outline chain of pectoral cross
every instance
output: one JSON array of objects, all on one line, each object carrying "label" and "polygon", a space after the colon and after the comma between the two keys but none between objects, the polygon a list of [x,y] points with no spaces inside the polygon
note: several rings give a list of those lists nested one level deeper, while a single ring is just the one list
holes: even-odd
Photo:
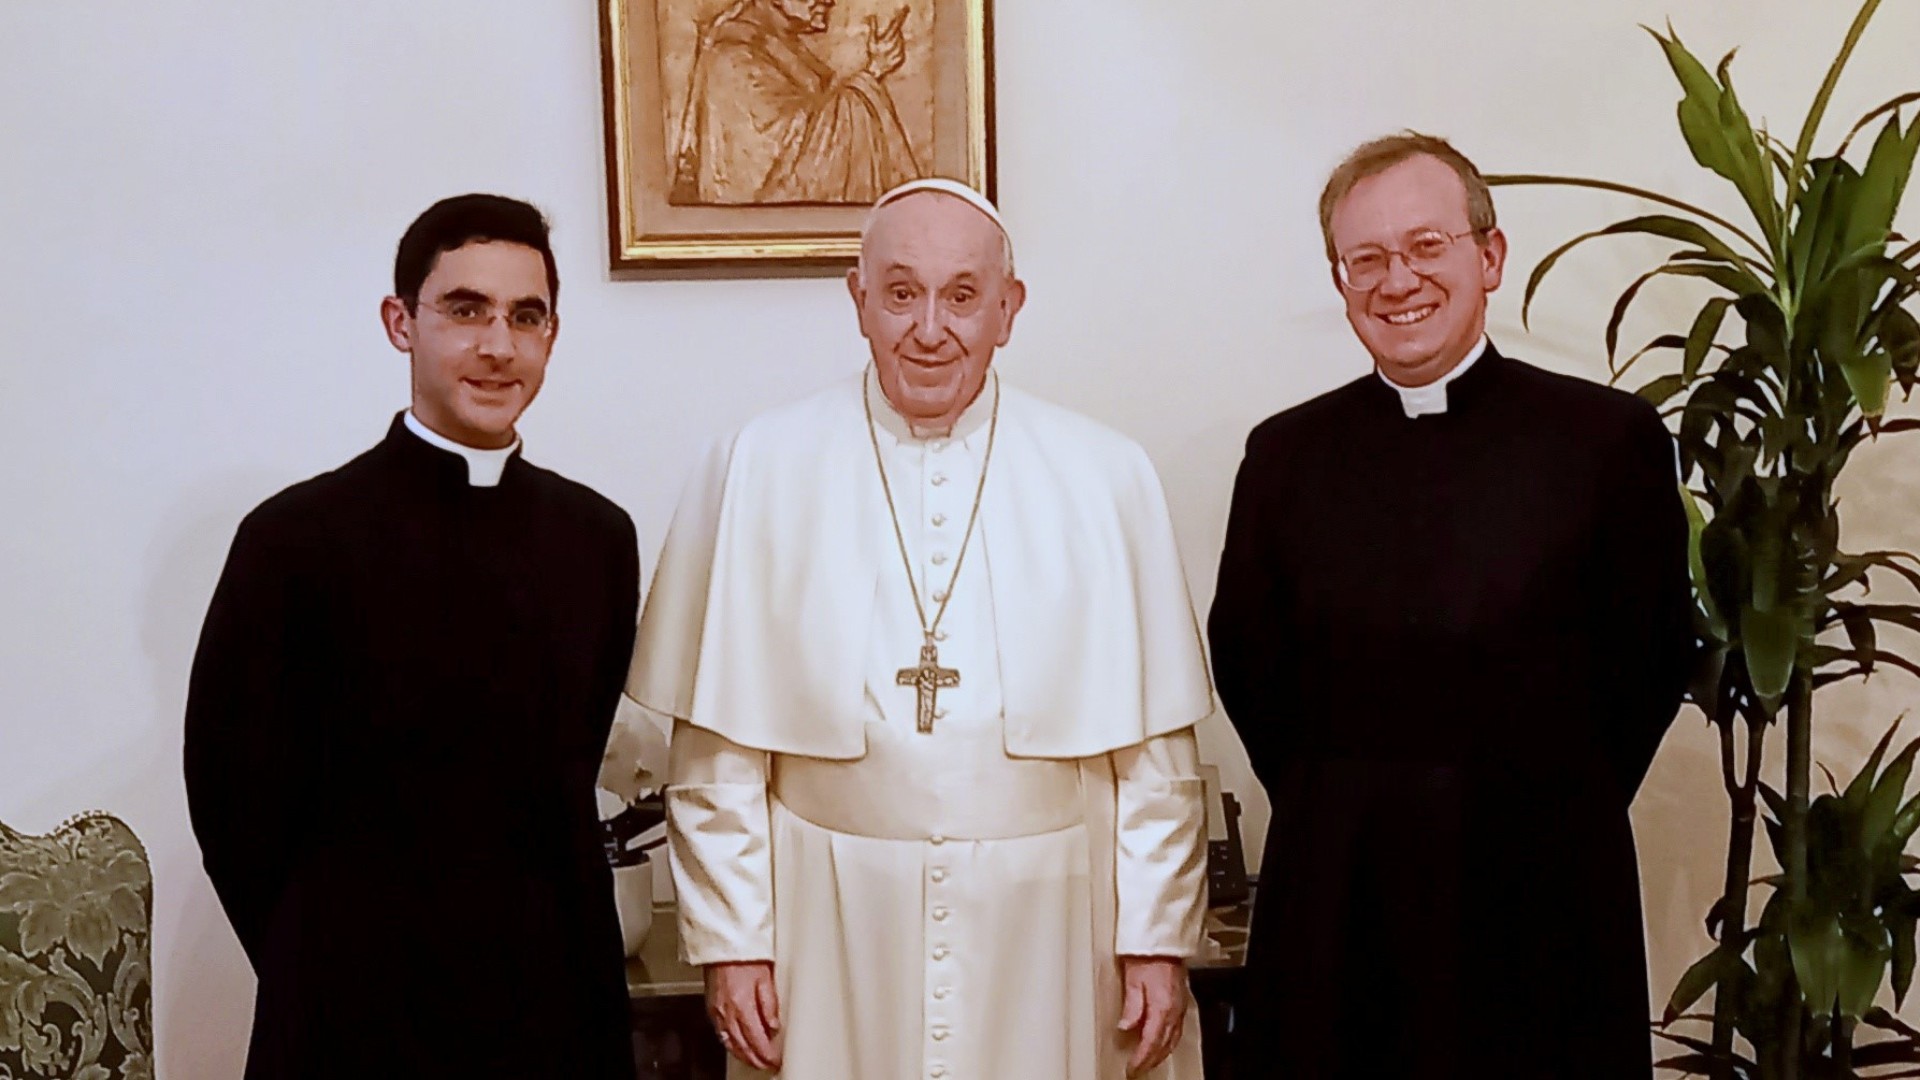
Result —
[{"label": "chain of pectoral cross", "polygon": [[914,688],[917,696],[916,727],[919,733],[931,733],[936,715],[938,690],[960,686],[960,671],[940,666],[936,635],[957,583],[979,515],[997,430],[999,387],[997,373],[992,373],[994,397],[991,409],[987,440],[970,516],[947,588],[936,595],[940,604],[931,621],[927,618],[879,443],[872,407],[870,373],[863,376],[863,403],[876,463],[911,593],[924,637],[917,665],[898,670],[896,678],[897,686]]}]

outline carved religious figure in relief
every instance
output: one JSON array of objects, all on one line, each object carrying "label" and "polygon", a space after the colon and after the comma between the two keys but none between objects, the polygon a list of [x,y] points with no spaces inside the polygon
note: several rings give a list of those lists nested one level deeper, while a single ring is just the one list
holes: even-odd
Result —
[{"label": "carved religious figure in relief", "polygon": [[821,39],[828,31],[835,0],[735,0],[700,27],[685,100],[677,128],[669,124],[674,175],[669,200],[673,205],[820,203],[865,205],[901,182],[921,176],[922,168],[887,83],[906,63],[908,6],[902,5],[883,24],[878,16],[866,16],[864,62],[850,71],[840,71],[808,39]]}]

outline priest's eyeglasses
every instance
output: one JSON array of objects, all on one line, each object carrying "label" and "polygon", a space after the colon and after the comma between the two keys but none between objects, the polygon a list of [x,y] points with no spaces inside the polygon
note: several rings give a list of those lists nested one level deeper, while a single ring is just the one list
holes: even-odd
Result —
[{"label": "priest's eyeglasses", "polygon": [[553,315],[545,308],[529,304],[517,306],[503,312],[497,309],[490,303],[476,299],[454,298],[438,301],[420,301],[421,305],[432,309],[457,326],[467,331],[478,332],[490,326],[495,319],[503,317],[510,331],[516,336],[528,338],[542,338],[552,330]]},{"label": "priest's eyeglasses", "polygon": [[1437,230],[1422,230],[1409,235],[1404,248],[1388,248],[1375,245],[1363,245],[1339,256],[1335,263],[1339,279],[1346,288],[1358,292],[1366,292],[1378,287],[1389,275],[1393,258],[1399,255],[1412,273],[1424,277],[1436,271],[1459,239],[1480,234],[1482,230],[1470,229],[1459,233],[1449,233]]}]

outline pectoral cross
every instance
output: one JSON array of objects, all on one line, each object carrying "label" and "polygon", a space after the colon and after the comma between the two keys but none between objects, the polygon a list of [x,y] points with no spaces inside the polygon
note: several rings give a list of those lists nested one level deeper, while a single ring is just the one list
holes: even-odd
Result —
[{"label": "pectoral cross", "polygon": [[921,647],[919,665],[899,670],[897,674],[897,684],[903,687],[914,687],[917,693],[917,731],[925,735],[933,731],[938,689],[958,687],[961,674],[955,669],[939,667],[937,647],[930,639]]}]

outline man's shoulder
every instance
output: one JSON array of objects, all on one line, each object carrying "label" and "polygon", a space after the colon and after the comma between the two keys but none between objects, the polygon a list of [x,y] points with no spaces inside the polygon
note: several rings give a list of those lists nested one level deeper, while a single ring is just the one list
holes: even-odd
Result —
[{"label": "man's shoulder", "polygon": [[594,488],[545,467],[533,464],[522,458],[520,463],[525,472],[525,480],[540,492],[543,499],[570,518],[587,525],[615,531],[632,531],[633,527],[630,516],[624,509]]},{"label": "man's shoulder", "polygon": [[1030,450],[1044,460],[1046,470],[1064,482],[1089,491],[1101,491],[1124,502],[1147,494],[1163,499],[1158,472],[1142,443],[1101,421],[1014,387],[1003,387],[1003,420],[1017,424]]},{"label": "man's shoulder", "polygon": [[764,443],[783,452],[791,452],[797,446],[812,445],[808,440],[818,440],[822,433],[844,422],[849,416],[860,416],[860,396],[863,389],[864,373],[842,378],[804,396],[769,408],[751,417],[727,438],[738,450]]},{"label": "man's shoulder", "polygon": [[1376,373],[1369,373],[1274,414],[1254,426],[1247,437],[1247,453],[1253,454],[1274,449],[1301,438],[1310,438],[1330,430],[1346,428],[1351,422],[1355,410],[1365,398],[1370,382],[1379,378]]},{"label": "man's shoulder", "polygon": [[380,448],[377,444],[334,468],[289,485],[262,501],[245,517],[244,522],[258,529],[297,529],[318,524],[334,515],[342,505],[357,501],[378,470],[378,453]]},{"label": "man's shoulder", "polygon": [[375,448],[366,451],[342,465],[288,485],[259,503],[240,520],[236,535],[236,544],[263,544],[273,548],[303,546],[304,542],[325,532],[330,522],[337,521],[345,509],[359,504],[363,499],[371,474]]},{"label": "man's shoulder", "polygon": [[1637,394],[1579,376],[1552,371],[1512,357],[1504,357],[1511,378],[1529,408],[1561,429],[1589,430],[1599,435],[1662,425],[1655,407]]},{"label": "man's shoulder", "polygon": [[1137,441],[1099,420],[1014,386],[1002,384],[1003,410],[1015,414],[1048,441],[1081,448],[1104,459],[1144,458],[1144,450]]}]

